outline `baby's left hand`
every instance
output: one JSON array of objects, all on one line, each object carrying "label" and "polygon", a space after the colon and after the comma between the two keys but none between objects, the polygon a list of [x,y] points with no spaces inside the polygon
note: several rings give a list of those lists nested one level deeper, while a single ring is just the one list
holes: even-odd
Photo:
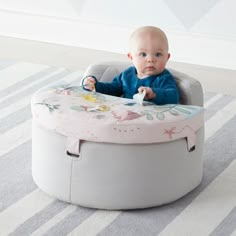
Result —
[{"label": "baby's left hand", "polygon": [[139,86],[138,92],[141,93],[145,90],[146,90],[146,97],[145,95],[144,99],[149,100],[150,100],[156,97],[156,95],[150,87],[146,87],[142,86],[140,88]]}]

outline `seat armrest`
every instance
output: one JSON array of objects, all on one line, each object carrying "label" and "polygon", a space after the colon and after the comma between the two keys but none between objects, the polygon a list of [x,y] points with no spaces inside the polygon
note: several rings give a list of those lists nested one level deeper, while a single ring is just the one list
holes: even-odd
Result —
[{"label": "seat armrest", "polygon": [[203,106],[203,91],[202,86],[200,82],[194,78],[190,76],[175,70],[168,68],[168,69],[172,74],[173,75],[179,89],[180,93],[180,103],[186,105],[192,105]]}]

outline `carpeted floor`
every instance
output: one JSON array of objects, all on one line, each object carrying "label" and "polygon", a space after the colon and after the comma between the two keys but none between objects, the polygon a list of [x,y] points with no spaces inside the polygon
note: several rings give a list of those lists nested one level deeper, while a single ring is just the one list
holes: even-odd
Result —
[{"label": "carpeted floor", "polygon": [[219,236],[236,235],[236,109],[236,97],[220,94],[205,92],[205,121],[204,176],[201,185],[184,197],[173,203],[159,207],[141,210],[125,211],[108,211],[89,209],[65,203],[51,197],[39,190],[31,178],[31,125],[30,100],[32,94],[41,87],[58,80],[73,81],[77,79],[82,75],[82,71],[74,71],[63,68],[58,68],[24,62],[9,60],[0,60],[0,235],[17,235],[21,236],[34,235],[48,235],[52,236],[79,235],[121,236],[125,235],[140,236],[158,235],[167,236],[204,236],[208,235]]}]

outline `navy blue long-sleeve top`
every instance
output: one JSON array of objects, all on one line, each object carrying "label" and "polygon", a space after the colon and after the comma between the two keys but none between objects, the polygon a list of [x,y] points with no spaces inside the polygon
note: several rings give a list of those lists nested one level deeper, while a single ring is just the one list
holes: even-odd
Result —
[{"label": "navy blue long-sleeve top", "polygon": [[141,86],[150,87],[156,95],[156,97],[148,101],[154,103],[158,105],[169,104],[177,104],[179,101],[179,92],[175,81],[171,73],[166,69],[162,73],[158,75],[154,75],[141,79],[137,78],[137,73],[135,67],[130,67],[124,71],[120,74],[114,78],[112,82],[100,82],[95,79],[96,81],[95,87],[96,91],[104,94],[116,96],[122,96],[126,98],[131,98],[132,100],[134,94],[138,93],[138,88]]}]

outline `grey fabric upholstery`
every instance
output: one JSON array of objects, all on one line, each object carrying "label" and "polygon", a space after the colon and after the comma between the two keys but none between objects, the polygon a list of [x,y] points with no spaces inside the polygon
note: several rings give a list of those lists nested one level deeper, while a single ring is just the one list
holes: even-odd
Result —
[{"label": "grey fabric upholstery", "polygon": [[[177,83],[177,85],[180,91],[180,103],[186,105],[194,105],[203,106],[203,92],[202,87],[199,81],[195,79],[190,76],[175,70],[168,68],[168,69],[173,75]],[[102,62],[98,64],[93,64],[88,67],[84,75],[84,77],[89,75],[93,75],[94,76],[100,81],[104,82],[108,82],[112,81],[113,78],[119,74],[124,70],[130,66],[132,66],[132,64],[125,62],[119,62],[113,61],[115,62]]]},{"label": "grey fabric upholstery", "polygon": [[[122,144],[98,142],[92,142],[78,139],[80,155],[78,156],[69,155],[67,151],[68,137],[48,130],[35,120],[32,121],[32,175],[35,182],[42,190],[51,195],[62,200],[87,207],[115,210],[124,209],[134,209],[158,206],[164,204],[177,200],[195,188],[201,183],[203,172],[203,165],[204,125],[196,132],[196,144],[194,150],[188,151],[187,146],[186,137],[168,142],[161,142],[146,144]],[[181,95],[181,103],[186,104],[198,105],[202,106],[203,102],[203,98],[202,87],[198,81],[188,76],[176,71],[170,69],[176,79]],[[84,76],[92,75],[101,81],[111,81],[116,75],[132,64],[117,62],[109,62],[89,66]]]}]

